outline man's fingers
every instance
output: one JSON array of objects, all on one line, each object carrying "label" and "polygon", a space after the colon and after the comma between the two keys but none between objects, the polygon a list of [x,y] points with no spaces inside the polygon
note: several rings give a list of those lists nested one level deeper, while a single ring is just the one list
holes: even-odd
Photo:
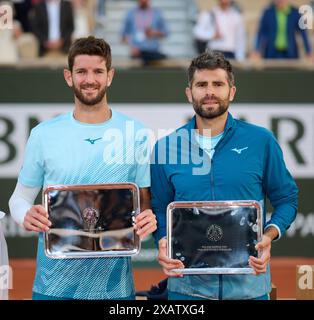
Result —
[{"label": "man's fingers", "polygon": [[137,223],[136,221],[135,228],[138,229],[139,229],[150,223],[152,225],[157,225],[157,221],[154,217],[150,216],[148,216],[144,218],[143,219],[138,221]]},{"label": "man's fingers", "polygon": [[41,227],[41,225],[47,227],[51,226],[51,222],[45,217],[40,214],[36,213],[30,213],[29,215],[25,217],[29,222],[33,224]]},{"label": "man's fingers", "polygon": [[179,263],[181,262],[179,261],[174,261],[174,263],[167,263],[161,260],[159,260],[159,264],[160,264],[165,274],[172,277],[182,277],[183,275],[182,273],[178,272],[171,271],[171,270],[176,269],[183,269],[184,267],[184,265]]},{"label": "man's fingers", "polygon": [[135,228],[136,231],[137,229],[137,233],[141,238],[142,239],[144,238],[153,232],[157,229],[157,222],[155,218],[156,217],[148,216],[142,220],[136,223]]},{"label": "man's fingers", "polygon": [[28,210],[24,219],[24,223],[23,224],[26,230],[40,232],[48,232],[50,225],[51,227],[51,223],[48,218],[48,215],[44,207],[40,205],[34,205]]},{"label": "man's fingers", "polygon": [[147,216],[155,216],[152,211],[151,209],[147,209],[143,211],[138,214],[135,218],[136,221],[138,221],[146,217]]},{"label": "man's fingers", "polygon": [[40,229],[40,231],[41,231],[45,232],[49,230],[49,227],[45,224],[42,223],[38,220],[34,218],[25,218],[25,223],[29,229],[30,227],[34,232],[33,227],[36,227]]},{"label": "man's fingers", "polygon": [[152,210],[148,209],[139,214],[135,217],[135,221],[138,226],[141,227],[147,223],[149,221],[155,222],[157,223],[156,217]]},{"label": "man's fingers", "polygon": [[254,271],[254,273],[252,274],[257,275],[264,273],[266,273],[267,270],[265,266],[265,268],[254,268],[252,267]]},{"label": "man's fingers", "polygon": [[137,236],[138,234],[141,238],[142,239],[144,238],[156,230],[157,228],[156,224],[152,222],[148,222],[145,226],[139,229],[137,229]]},{"label": "man's fingers", "polygon": [[177,268],[177,269],[184,268],[184,264],[180,260],[174,259],[169,258],[169,257],[162,253],[159,253],[158,256],[158,261],[161,266],[169,270]]},{"label": "man's fingers", "polygon": [[48,218],[40,214],[36,213],[32,214],[31,213],[31,218],[34,220],[36,220],[48,227],[51,226],[51,223]]},{"label": "man's fingers", "polygon": [[41,228],[35,226],[29,222],[28,221],[24,221],[23,226],[24,224],[24,228],[28,231],[40,232],[44,232],[46,230],[42,230]]},{"label": "man's fingers", "polygon": [[270,256],[271,244],[271,238],[267,235],[263,235],[262,240],[258,243],[257,243],[255,247],[258,251],[262,253],[260,257],[259,258],[251,256],[250,256],[249,260],[249,264],[254,270],[254,274],[257,275],[266,272],[268,263],[269,263],[271,255]]},{"label": "man's fingers", "polygon": [[262,268],[254,268],[254,270],[256,274],[265,273],[266,272],[266,268],[264,267]]},{"label": "man's fingers", "polygon": [[159,242],[158,261],[159,263],[162,267],[165,274],[171,277],[182,277],[183,275],[182,273],[176,272],[171,271],[171,270],[176,269],[180,269],[184,268],[184,264],[180,260],[174,259],[169,258],[166,253],[167,251],[167,240],[162,238]]},{"label": "man's fingers", "polygon": [[141,239],[143,239],[157,229],[157,221],[155,216],[152,211],[153,210],[147,209],[139,214],[135,219],[136,223],[134,227]]},{"label": "man's fingers", "polygon": [[269,259],[265,261],[261,260],[262,259],[257,259],[254,257],[250,257],[249,264],[254,270],[255,275],[257,275],[261,273],[265,273],[267,268],[267,264]]},{"label": "man's fingers", "polygon": [[268,255],[263,255],[259,258],[257,258],[252,256],[250,257],[250,261],[258,265],[262,265],[266,263],[270,260],[270,256]]},{"label": "man's fingers", "polygon": [[249,261],[249,265],[250,265],[255,268],[262,268],[266,267],[267,263],[268,262],[261,263],[263,262],[257,261],[259,262],[255,262],[251,260]]},{"label": "man's fingers", "polygon": [[171,259],[164,255],[159,254],[158,257],[159,263],[162,264],[164,265],[162,266],[170,266],[168,267],[172,269],[175,268],[180,268],[184,267],[184,265],[180,260],[172,259]]},{"label": "man's fingers", "polygon": [[167,276],[172,277],[183,277],[183,274],[182,273],[172,272],[164,268],[163,269],[164,272]]},{"label": "man's fingers", "polygon": [[48,219],[48,214],[44,207],[41,205],[34,205],[32,208],[38,213],[42,215],[42,216],[46,216]]}]

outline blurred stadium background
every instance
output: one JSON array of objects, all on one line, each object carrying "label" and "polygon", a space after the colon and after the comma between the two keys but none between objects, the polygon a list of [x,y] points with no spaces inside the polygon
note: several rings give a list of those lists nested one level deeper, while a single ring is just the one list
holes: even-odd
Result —
[{"label": "blurred stadium background", "polygon": [[[314,202],[313,198],[314,180],[314,63],[305,58],[303,50],[299,60],[263,60],[255,61],[248,58],[240,62],[234,62],[238,90],[236,99],[231,108],[232,112],[238,117],[266,127],[273,131],[282,146],[287,164],[298,184],[300,191],[300,201],[297,219],[284,237],[273,245],[271,266],[273,282],[277,288],[277,297],[283,299],[294,299],[296,290],[296,266],[306,264],[314,265]],[[169,58],[158,65],[143,68],[138,61],[129,59],[127,46],[121,43],[119,33],[125,12],[136,3],[130,0],[106,0],[105,5],[105,14],[104,19],[94,16],[95,1],[84,1],[89,16],[92,33],[107,40],[112,46],[113,64],[116,69],[116,75],[112,86],[109,91],[110,106],[137,118],[153,129],[157,137],[165,133],[157,130],[174,129],[188,120],[192,115],[191,106],[186,103],[184,91],[187,81],[186,70],[192,57],[196,54],[193,42],[192,30],[198,10],[210,8],[217,1],[194,0],[153,0],[152,3],[163,10],[171,32],[168,38],[162,40],[162,48]],[[63,79],[62,69],[66,64],[66,56],[57,56],[35,57],[33,53],[28,54],[28,47],[20,43],[17,60],[3,60],[0,64],[0,209],[8,213],[1,222],[8,244],[10,263],[13,269],[13,288],[10,292],[10,299],[30,299],[32,283],[35,271],[36,235],[26,232],[16,225],[9,215],[8,200],[15,187],[16,179],[22,162],[24,149],[30,130],[41,121],[70,110],[73,106],[73,98]],[[156,251],[151,237],[143,242],[141,254],[134,259],[135,284],[137,290],[146,290],[164,278],[156,260]],[[250,1],[236,0],[244,15],[248,37],[247,46],[248,57],[252,48],[260,15],[269,0]],[[314,2],[304,0],[290,1],[298,6]],[[314,33],[313,28],[307,31],[313,46]],[[1,46],[0,50],[4,52],[7,47]],[[271,212],[270,205],[267,212]]]}]

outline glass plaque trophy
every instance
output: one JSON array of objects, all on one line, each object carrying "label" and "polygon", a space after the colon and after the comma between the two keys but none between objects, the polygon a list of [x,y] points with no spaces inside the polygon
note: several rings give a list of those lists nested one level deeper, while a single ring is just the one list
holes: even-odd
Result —
[{"label": "glass plaque trophy", "polygon": [[49,215],[49,219],[52,224],[49,231],[45,233],[45,252],[48,257],[53,258],[82,258],[105,257],[130,256],[137,254],[140,249],[140,241],[134,229],[134,218],[138,214],[140,209],[139,202],[139,191],[137,186],[132,183],[114,184],[78,185],[59,185],[46,187],[43,192],[43,203]]},{"label": "glass plaque trophy", "polygon": [[248,274],[253,273],[253,269],[249,266],[248,262],[249,256],[259,257],[259,253],[255,250],[255,245],[261,240],[262,232],[261,209],[260,204],[256,201],[210,201],[206,202],[174,202],[170,203],[167,209],[167,240],[168,256],[173,259],[180,259],[186,268],[172,270],[185,274]]}]

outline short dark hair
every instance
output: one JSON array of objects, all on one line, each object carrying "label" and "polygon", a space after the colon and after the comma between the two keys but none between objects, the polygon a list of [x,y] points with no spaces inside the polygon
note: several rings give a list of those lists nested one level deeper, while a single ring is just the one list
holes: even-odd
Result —
[{"label": "short dark hair", "polygon": [[228,82],[230,87],[234,86],[235,82],[233,70],[231,63],[229,62],[221,52],[210,51],[206,51],[193,59],[189,67],[188,72],[188,83],[191,88],[194,76],[196,70],[208,69],[209,70],[222,69],[226,71],[228,78]]},{"label": "short dark hair", "polygon": [[69,50],[68,59],[68,64],[69,70],[73,71],[74,60],[77,55],[94,55],[103,57],[106,63],[107,70],[111,70],[111,64],[112,60],[111,53],[111,49],[108,43],[104,40],[99,38],[95,38],[94,36],[89,36],[85,38],[80,38],[75,41],[71,46]]}]

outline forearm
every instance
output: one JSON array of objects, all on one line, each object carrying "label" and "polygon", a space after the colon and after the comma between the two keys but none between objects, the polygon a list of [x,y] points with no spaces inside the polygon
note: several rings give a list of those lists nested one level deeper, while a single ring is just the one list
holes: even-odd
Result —
[{"label": "forearm", "polygon": [[151,209],[151,205],[150,203],[151,197],[149,188],[140,188],[140,203],[141,211],[143,211],[147,209]]},{"label": "forearm", "polygon": [[9,206],[11,215],[14,220],[21,226],[23,226],[24,219],[27,212],[31,207],[33,205],[36,198],[41,188],[39,187],[27,187],[19,183],[17,183],[16,187],[9,201]]}]

